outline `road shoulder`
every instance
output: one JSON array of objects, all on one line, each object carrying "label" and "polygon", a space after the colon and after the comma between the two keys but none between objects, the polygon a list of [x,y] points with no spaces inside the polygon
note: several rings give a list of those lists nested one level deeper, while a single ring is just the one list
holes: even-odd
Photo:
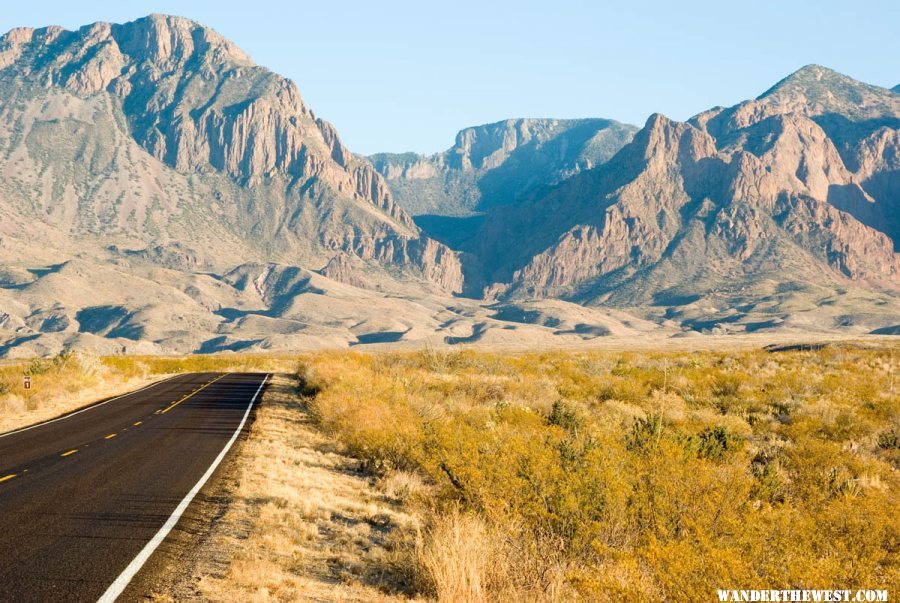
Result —
[{"label": "road shoulder", "polygon": [[251,433],[184,525],[146,581],[153,601],[268,601],[272,600],[347,601],[384,601],[407,600],[401,591],[408,580],[402,573],[410,546],[397,546],[404,539],[407,543],[418,532],[418,521],[358,471],[358,462],[341,454],[314,426],[296,390],[296,379],[287,374],[274,375],[258,409]]}]

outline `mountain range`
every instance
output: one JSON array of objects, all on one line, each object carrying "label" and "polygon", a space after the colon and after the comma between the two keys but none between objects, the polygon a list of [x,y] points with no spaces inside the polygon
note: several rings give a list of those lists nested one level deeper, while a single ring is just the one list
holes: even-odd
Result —
[{"label": "mountain range", "polygon": [[754,100],[704,111],[684,123],[653,114],[642,129],[607,119],[515,119],[464,129],[444,153],[356,155],[346,148],[332,125],[313,114],[294,83],[254,63],[243,51],[211,29],[184,18],[154,15],[125,24],[96,23],[71,32],[58,27],[12,30],[0,39],[0,328],[0,355],[42,355],[77,346],[105,352],[177,353],[398,343],[567,344],[604,337],[670,336],[757,331],[900,332],[900,92],[864,84],[820,66],[803,67]]}]

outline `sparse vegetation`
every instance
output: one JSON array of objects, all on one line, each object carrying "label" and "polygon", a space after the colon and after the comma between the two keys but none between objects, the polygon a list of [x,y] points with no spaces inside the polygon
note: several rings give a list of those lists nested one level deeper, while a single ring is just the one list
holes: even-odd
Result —
[{"label": "sparse vegetation", "polygon": [[[418,519],[403,512],[396,497],[388,500],[357,467],[358,463],[335,450],[333,442],[315,429],[296,395],[296,382],[289,373],[274,377],[256,417],[255,426],[232,471],[238,484],[230,493],[231,503],[194,559],[195,566],[185,583],[162,589],[151,598],[155,601],[288,602],[302,601],[383,602],[405,600],[402,591],[411,589],[410,558],[414,558]],[[395,474],[385,480],[383,492],[407,497],[422,487],[414,477]]]},{"label": "sparse vegetation", "polygon": [[330,353],[304,357],[301,372],[311,409],[322,428],[339,439],[377,477],[400,471],[417,474],[432,487],[412,500],[425,516],[425,537],[410,557],[418,594],[446,601],[566,600],[635,601],[659,600],[708,601],[717,588],[886,587],[900,582],[897,429],[900,399],[889,387],[897,367],[887,350],[827,347],[816,351],[666,354],[582,353],[489,354],[469,351],[377,354]]},{"label": "sparse vegetation", "polygon": [[[20,394],[23,370],[58,388],[55,400],[101,383],[128,383],[185,370],[292,370],[299,365],[296,399],[283,381],[267,398],[273,405],[255,426],[227,524],[250,537],[227,535],[215,577],[198,573],[204,598],[283,601],[314,592],[321,600],[432,599],[443,601],[686,601],[709,600],[717,588],[887,588],[900,582],[900,521],[896,513],[899,461],[900,397],[892,385],[899,364],[889,350],[848,346],[783,352],[727,351],[685,353],[559,352],[521,354],[431,350],[374,354],[330,352],[288,356],[195,356],[183,358],[94,358],[77,354],[0,368],[4,417],[36,417],[45,407],[45,397],[31,411]],[[325,438],[312,444],[309,418],[341,447],[332,453]]]}]

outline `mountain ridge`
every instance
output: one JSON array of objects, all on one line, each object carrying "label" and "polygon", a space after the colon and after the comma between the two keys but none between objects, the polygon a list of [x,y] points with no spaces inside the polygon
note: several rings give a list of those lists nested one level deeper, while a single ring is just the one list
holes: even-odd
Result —
[{"label": "mountain ridge", "polygon": [[683,123],[654,113],[641,128],[606,119],[511,119],[462,129],[449,150],[431,155],[399,154],[355,155],[343,144],[335,127],[313,114],[293,82],[257,65],[227,38],[187,18],[153,15],[124,24],[95,23],[72,31],[57,27],[15,29],[0,38],[0,275],[0,355],[45,355],[76,346],[112,353],[164,353],[302,349],[370,344],[419,345],[424,342],[506,345],[581,344],[606,337],[659,337],[754,331],[890,332],[900,314],[900,95],[815,65],[804,67],[752,100],[699,113]]},{"label": "mountain ridge", "polygon": [[[666,300],[699,299],[718,290],[716,279],[734,280],[735,289],[747,288],[746,298],[774,296],[762,273],[782,264],[782,278],[821,293],[842,288],[847,278],[853,288],[897,291],[900,268],[898,216],[900,95],[812,64],[784,78],[755,99],[729,107],[717,107],[680,123],[654,113],[640,131],[605,163],[565,179],[517,205],[489,212],[458,244],[473,271],[483,271],[486,296],[503,299],[562,298],[589,304],[608,304],[651,313]],[[729,294],[730,303],[741,306],[741,296]],[[670,316],[683,312],[670,307]]]},{"label": "mountain ridge", "polygon": [[[896,183],[897,165],[888,160],[872,171],[860,166],[854,173],[845,166],[837,145],[815,119],[845,102],[839,95],[827,94],[823,100],[798,100],[797,81],[822,80],[820,67],[809,67],[785,79],[756,100],[703,113],[681,125],[656,114],[625,148],[597,171],[610,170],[612,164],[620,163],[620,176],[630,166],[638,166],[638,176],[624,175],[624,188],[577,189],[575,182],[562,183],[551,195],[565,197],[557,203],[552,196],[536,201],[535,223],[566,219],[574,225],[561,229],[568,233],[546,246],[509,276],[511,285],[492,288],[494,294],[609,301],[627,306],[652,304],[653,298],[641,292],[651,264],[670,265],[691,238],[689,223],[705,224],[701,246],[691,253],[719,257],[723,265],[738,259],[745,267],[756,253],[765,254],[761,241],[782,239],[775,257],[803,259],[795,269],[784,268],[781,278],[803,280],[804,273],[820,273],[825,280],[879,281],[896,291],[900,259],[894,248],[897,235],[892,217],[898,215],[893,195],[884,195],[878,203],[869,192],[883,192],[881,184],[866,188],[880,174],[886,182]],[[851,151],[861,156],[897,157],[896,130],[889,127],[900,114],[900,98],[887,90],[862,84],[851,92],[865,97],[846,119],[863,130],[845,139],[844,155]],[[577,199],[592,195],[611,195],[605,219],[593,218],[589,207],[579,210]],[[481,228],[516,230],[515,217],[503,216]],[[675,271],[690,280],[692,260],[683,257]],[[479,251],[482,256],[505,253],[502,244]],[[732,273],[731,280],[755,279],[752,269],[742,277]],[[535,241],[524,225],[521,238]],[[832,271],[815,268],[820,262],[828,265]],[[840,75],[841,85],[853,80]],[[707,247],[715,239],[717,252]],[[656,198],[662,205],[645,205]],[[634,296],[622,294],[630,288]],[[690,289],[683,281],[678,287]]]},{"label": "mountain ridge", "polygon": [[[480,212],[495,204],[515,202],[537,187],[551,185],[579,172],[593,167],[607,160],[631,137],[636,127],[603,118],[564,119],[542,118],[513,118],[462,129],[456,135],[454,144],[446,151],[429,155],[380,153],[368,157],[375,167],[393,186],[398,202],[414,215],[465,216]],[[424,183],[419,187],[406,187],[401,183]],[[453,200],[454,192],[460,197]]]}]

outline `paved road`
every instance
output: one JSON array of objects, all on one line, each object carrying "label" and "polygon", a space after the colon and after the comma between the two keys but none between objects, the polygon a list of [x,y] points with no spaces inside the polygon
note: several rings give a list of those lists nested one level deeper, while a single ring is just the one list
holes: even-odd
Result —
[{"label": "paved road", "polygon": [[199,373],[176,377],[72,415],[25,430],[0,435],[0,602],[98,601],[103,596],[114,599],[172,527],[192,497],[191,491],[210,475],[241,431],[248,429],[250,410],[264,384],[265,374]]}]

